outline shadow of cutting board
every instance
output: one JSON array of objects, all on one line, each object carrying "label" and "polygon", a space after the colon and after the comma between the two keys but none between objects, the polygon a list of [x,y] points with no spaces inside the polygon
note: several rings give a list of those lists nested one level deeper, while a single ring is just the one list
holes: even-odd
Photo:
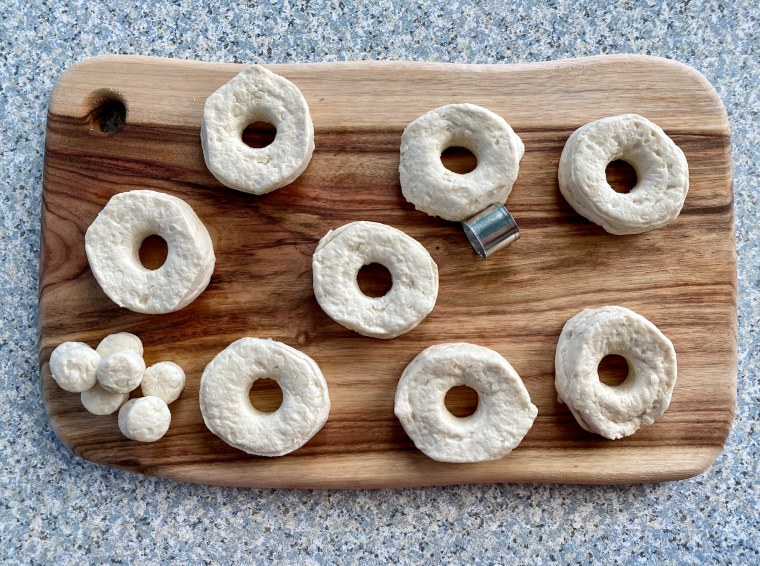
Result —
[{"label": "shadow of cutting board", "polygon": [[[735,404],[737,347],[735,261],[729,134],[726,114],[713,87],[694,69],[668,60],[642,56],[612,56],[522,65],[465,65],[392,62],[301,64],[267,66],[297,84],[309,103],[315,127],[316,150],[308,170],[292,185],[260,198],[223,188],[205,169],[198,130],[205,98],[244,66],[128,56],[88,59],[65,71],[51,95],[45,152],[39,314],[42,394],[50,422],[61,441],[82,458],[110,466],[184,481],[243,486],[312,487],[389,487],[481,482],[627,483],[672,480],[699,474],[717,457],[728,433]],[[484,262],[471,251],[458,225],[428,217],[403,201],[398,182],[399,139],[406,124],[428,110],[455,101],[482,105],[505,117],[525,143],[526,151],[508,206],[521,227],[523,239]],[[524,381],[540,414],[522,444],[508,456],[495,462],[456,465],[434,462],[415,449],[393,414],[394,387],[406,364],[426,346],[447,341],[467,341],[491,347],[509,359]],[[609,441],[583,431],[555,397],[553,353],[563,323],[582,308],[610,304],[626,305],[650,319],[675,343],[680,370],[670,408],[658,422],[623,440]],[[113,194],[136,189],[163,191],[187,200],[210,230],[218,261],[208,289],[186,309],[167,315],[140,315],[118,307],[101,292],[89,269],[83,246],[84,231]],[[659,124],[685,152],[690,168],[690,190],[680,217],[666,228],[635,236],[613,236],[576,214],[559,193],[556,177],[561,149],[573,129],[599,118],[634,111]],[[206,364],[229,343],[243,336],[270,337],[300,349],[318,362],[328,382],[332,403],[330,421],[308,444],[288,456],[272,459],[250,456],[225,444],[204,427],[198,404],[199,379]],[[386,223],[408,232],[430,251],[440,270],[440,294],[434,311],[414,331],[390,341],[365,338],[341,327],[322,312],[313,296],[310,261],[317,242],[328,229],[359,219]],[[189,385],[172,407],[172,424],[167,436],[152,445],[129,441],[118,430],[116,415],[97,417],[85,412],[77,395],[61,391],[51,379],[47,360],[54,346],[67,339],[96,344],[104,335],[118,331],[136,332],[144,341],[146,363],[169,359],[185,367]],[[106,98],[126,103],[126,121],[120,129],[94,109]]]}]

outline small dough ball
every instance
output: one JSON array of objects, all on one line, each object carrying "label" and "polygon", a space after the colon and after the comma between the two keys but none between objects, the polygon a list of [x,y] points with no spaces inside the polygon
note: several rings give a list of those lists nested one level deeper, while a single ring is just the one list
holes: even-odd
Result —
[{"label": "small dough ball", "polygon": [[139,386],[146,368],[142,357],[131,351],[116,351],[103,359],[97,367],[97,379],[101,386],[107,391],[115,393],[129,393]]},{"label": "small dough ball", "polygon": [[66,352],[74,348],[81,347],[89,347],[89,345],[83,342],[63,342],[56,347],[51,354],[50,359],[50,364],[51,368],[55,365],[59,363],[60,357]]},{"label": "small dough ball", "polygon": [[122,350],[132,351],[142,356],[144,352],[143,346],[140,338],[133,334],[126,332],[118,332],[120,333],[111,334],[105,337],[97,346],[96,351],[104,358],[114,352]]},{"label": "small dough ball", "polygon": [[129,398],[129,393],[114,393],[104,390],[97,381],[94,386],[90,389],[81,393],[81,401],[86,410],[93,414],[103,416],[111,414],[121,407]]},{"label": "small dough ball", "polygon": [[[94,386],[96,382],[96,370],[101,360],[100,355],[88,345],[80,343],[64,343],[55,349],[51,356],[50,363],[51,374],[58,385],[66,391],[77,393],[87,390]],[[63,344],[76,344],[73,346]]]},{"label": "small dough ball", "polygon": [[160,398],[168,404],[174,401],[179,397],[185,386],[186,378],[184,371],[178,364],[170,361],[164,361],[155,364],[147,368],[144,373],[141,388],[144,396],[154,396]]},{"label": "small dough ball", "polygon": [[154,442],[163,437],[168,430],[171,422],[171,414],[166,403],[157,397],[149,396],[130,400],[120,408],[118,422],[121,432],[129,439],[144,442]]}]

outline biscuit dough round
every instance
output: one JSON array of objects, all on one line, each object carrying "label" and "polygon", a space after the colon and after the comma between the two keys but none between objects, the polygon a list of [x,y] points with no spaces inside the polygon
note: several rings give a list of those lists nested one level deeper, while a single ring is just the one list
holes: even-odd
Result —
[{"label": "biscuit dough round", "polygon": [[142,393],[146,396],[155,396],[170,404],[178,398],[185,387],[186,379],[184,371],[178,364],[170,361],[163,361],[152,365],[146,369],[143,375],[141,386]]},{"label": "biscuit dough round", "polygon": [[171,414],[166,402],[156,397],[148,396],[130,400],[119,409],[118,420],[119,429],[128,439],[144,442],[155,442],[165,435],[171,423]]},{"label": "biscuit dough round", "polygon": [[[408,435],[419,449],[432,459],[444,462],[476,462],[499,459],[511,452],[529,431],[537,414],[537,408],[531,402],[530,397],[520,377],[506,359],[491,349],[469,343],[450,343],[432,346],[420,353],[403,372],[396,391],[394,411]],[[465,385],[478,392],[479,401],[476,411],[471,415],[461,418],[455,416],[445,407],[445,397],[450,388]]]},{"label": "biscuit dough round", "polygon": [[[607,232],[618,235],[637,234],[665,226],[678,216],[683,206],[689,186],[688,164],[682,151],[658,126],[640,115],[628,114],[604,118],[587,124],[575,131],[566,142],[560,160],[558,178],[560,190],[568,202],[578,213],[604,228]],[[638,184],[627,194],[615,192],[607,181],[606,166],[614,160],[624,160],[636,170]]]},{"label": "biscuit dough round", "polygon": [[100,355],[88,345],[80,342],[65,342],[57,347],[52,353],[50,359],[50,369],[53,378],[60,387],[66,391],[78,393],[90,389],[96,382],[96,370],[101,360]]},{"label": "biscuit dough round", "polygon": [[[205,103],[201,127],[201,139],[205,162],[210,172],[227,187],[258,195],[267,193],[291,183],[307,168],[314,149],[314,130],[307,103],[300,90],[288,80],[258,65],[251,65],[208,97]],[[262,148],[251,148],[243,142],[242,135],[247,126],[258,121],[268,122],[276,127],[276,136],[272,143]]]},{"label": "biscuit dough round", "polygon": [[[414,205],[416,209],[447,220],[462,221],[494,203],[503,203],[509,195],[518,174],[519,163],[524,153],[524,144],[504,119],[489,110],[473,104],[450,104],[425,113],[407,126],[402,135],[399,171],[402,192],[406,200]],[[441,153],[449,147],[462,147],[472,152],[477,158],[477,167],[469,173],[459,174],[448,170],[441,161]]]},{"label": "biscuit dough round", "polygon": [[[438,292],[438,268],[431,256],[421,244],[400,230],[375,222],[360,221],[347,224],[329,232],[321,239],[312,259],[314,293],[321,307],[331,318],[342,325],[363,335],[377,338],[390,339],[412,330],[433,310]],[[362,292],[357,283],[358,272],[364,266],[373,263],[382,264],[392,275],[392,288],[383,297],[369,297]]]},{"label": "biscuit dough round", "polygon": [[126,350],[132,351],[142,356],[144,352],[143,345],[139,337],[131,333],[125,332],[118,332],[120,333],[111,334],[105,337],[96,347],[96,351],[104,358],[115,351]]},{"label": "biscuit dough round", "polygon": [[[320,430],[328,418],[330,403],[326,381],[318,366],[310,357],[282,343],[273,340],[246,337],[233,342],[210,362],[202,374],[200,388],[200,406],[204,421],[210,431],[232,446],[250,454],[273,457],[287,454],[301,447]],[[270,413],[259,411],[250,402],[249,392],[256,379],[275,379],[283,392],[282,406]]]},{"label": "biscuit dough round", "polygon": [[84,408],[93,414],[102,416],[111,414],[121,407],[129,398],[129,393],[115,393],[107,391],[101,387],[97,381],[94,386],[88,390],[81,392],[81,401]]},{"label": "biscuit dough round", "polygon": [[129,393],[139,386],[146,368],[142,357],[132,351],[122,350],[113,353],[102,359],[97,366],[97,382],[107,391],[114,393]]},{"label": "biscuit dough round", "polygon": [[[642,316],[626,308],[618,306],[607,306],[596,309],[585,309],[567,321],[560,336],[555,353],[555,383],[559,401],[566,403],[581,427],[610,439],[618,439],[632,434],[642,426],[651,424],[664,413],[670,402],[677,375],[676,353],[670,340],[653,324]],[[619,355],[626,359],[629,369],[628,378],[618,386],[609,386],[599,380],[598,365],[607,355]]]}]

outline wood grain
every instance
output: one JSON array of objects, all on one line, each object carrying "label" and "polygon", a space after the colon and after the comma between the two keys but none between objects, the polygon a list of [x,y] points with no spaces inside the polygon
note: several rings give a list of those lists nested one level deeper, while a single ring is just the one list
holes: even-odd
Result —
[{"label": "wood grain", "polygon": [[[81,457],[110,466],[181,480],[226,485],[290,487],[383,487],[480,482],[554,482],[609,483],[663,481],[696,475],[719,454],[731,424],[735,401],[737,347],[735,264],[729,135],[726,114],[715,91],[697,71],[672,61],[642,56],[612,56],[525,65],[464,65],[388,62],[270,65],[301,88],[310,106],[316,133],[316,151],[308,169],[293,185],[260,198],[223,188],[205,169],[198,137],[204,99],[244,67],[236,65],[111,55],[84,61],[64,72],[50,98],[45,157],[39,310],[41,386],[48,417],[61,441]],[[468,246],[458,226],[415,211],[401,196],[397,174],[400,136],[406,124],[429,109],[454,101],[481,104],[506,118],[527,147],[508,206],[522,229],[522,240],[484,262]],[[416,450],[393,415],[395,385],[405,365],[426,346],[447,341],[468,341],[491,347],[506,356],[521,375],[540,413],[533,428],[516,451],[500,461],[468,465],[438,464]],[[583,431],[557,399],[553,384],[554,348],[563,323],[580,309],[610,304],[626,305],[653,321],[675,343],[680,371],[670,408],[656,424],[614,443]],[[83,232],[113,194],[146,187],[186,199],[211,231],[218,262],[208,289],[186,309],[165,316],[140,315],[117,307],[100,290],[89,269],[83,247]],[[690,165],[691,188],[680,218],[665,229],[635,236],[613,237],[576,214],[559,194],[555,173],[562,148],[571,131],[596,118],[630,112],[640,113],[660,125],[684,151]],[[271,337],[303,350],[320,364],[329,384],[333,408],[328,423],[305,447],[276,460],[249,456],[227,445],[205,429],[197,401],[202,368],[222,349],[241,336]],[[333,322],[318,307],[311,288],[311,255],[326,230],[360,218],[390,224],[418,239],[431,253],[440,269],[440,296],[434,312],[413,331],[390,342],[362,337]],[[131,331],[143,338],[147,363],[168,359],[181,363],[188,375],[188,388],[172,406],[173,423],[167,436],[153,445],[129,441],[119,434],[116,416],[93,417],[82,408],[78,395],[62,392],[50,378],[48,359],[53,347],[64,340],[96,341],[114,331]],[[123,127],[105,135],[93,125],[93,107],[109,92],[117,93],[128,109]]]}]

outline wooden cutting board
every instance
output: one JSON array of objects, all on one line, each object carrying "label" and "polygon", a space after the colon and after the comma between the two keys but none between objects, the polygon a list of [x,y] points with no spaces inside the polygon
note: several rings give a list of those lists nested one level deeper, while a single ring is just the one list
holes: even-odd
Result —
[{"label": "wooden cutting board", "polygon": [[[39,319],[42,394],[50,422],[61,441],[84,459],[123,469],[185,481],[242,486],[309,487],[390,487],[482,482],[622,483],[673,480],[699,474],[717,457],[728,433],[735,404],[737,347],[735,255],[728,119],[717,93],[700,73],[676,62],[644,56],[611,56],[521,65],[465,65],[400,62],[358,62],[267,66],[297,84],[310,104],[317,147],[308,170],[292,185],[260,198],[223,188],[205,169],[198,130],[205,98],[244,66],[128,56],[87,59],[64,72],[50,98],[44,169]],[[427,110],[455,101],[482,105],[505,117],[525,143],[526,151],[508,206],[521,227],[522,239],[484,262],[468,246],[459,225],[426,216],[403,200],[398,181],[399,142],[404,126]],[[406,364],[426,346],[447,341],[467,341],[491,347],[509,359],[522,378],[540,413],[521,446],[500,461],[459,465],[434,462],[415,449],[393,414],[394,387]],[[623,440],[609,441],[583,431],[555,397],[553,353],[563,323],[582,308],[610,304],[628,306],[653,321],[675,344],[680,369],[670,408],[658,422]],[[167,315],[140,315],[118,307],[101,292],[89,269],[83,246],[84,231],[113,194],[133,189],[151,189],[176,195],[189,203],[208,227],[215,245],[217,265],[208,289],[186,309]],[[564,143],[574,129],[597,118],[631,112],[642,114],[660,125],[687,154],[691,187],[680,217],[666,228],[635,236],[613,236],[576,214],[557,190],[557,165]],[[213,436],[203,424],[198,403],[199,379],[206,364],[229,343],[243,336],[270,337],[300,349],[317,361],[328,381],[332,405],[330,421],[307,445],[288,456],[270,459],[246,455]],[[310,257],[326,230],[359,219],[391,224],[422,242],[440,267],[440,292],[435,310],[415,330],[389,342],[363,337],[340,326],[321,311],[312,293]],[[144,340],[146,363],[173,359],[186,369],[189,384],[180,399],[171,405],[172,425],[164,439],[150,445],[127,440],[119,433],[116,415],[97,417],[84,411],[78,395],[61,391],[50,378],[48,354],[63,340],[85,341],[93,346],[109,332],[134,332]],[[101,133],[99,119],[108,129],[119,125],[94,108],[111,94],[123,100],[128,111],[122,129]],[[465,396],[451,403],[472,404]]]}]

